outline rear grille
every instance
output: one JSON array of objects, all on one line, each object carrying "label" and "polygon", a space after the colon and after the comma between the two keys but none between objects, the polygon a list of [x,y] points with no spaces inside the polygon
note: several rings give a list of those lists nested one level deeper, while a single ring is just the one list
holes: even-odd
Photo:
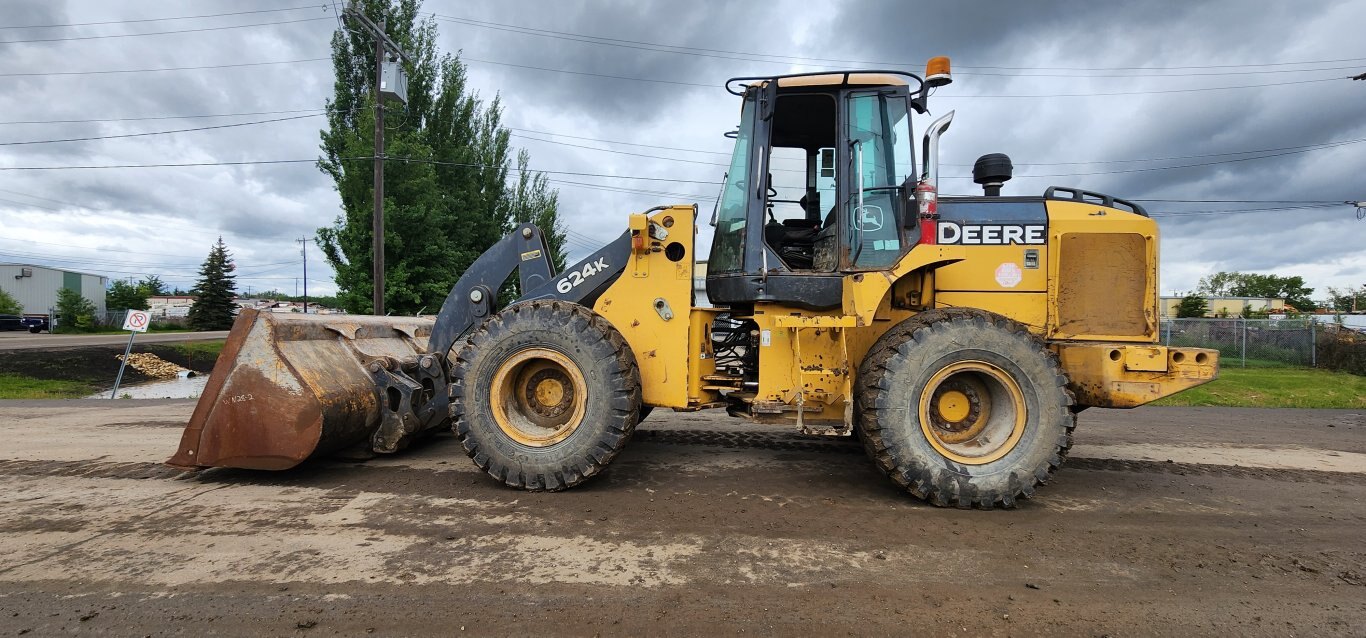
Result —
[{"label": "rear grille", "polygon": [[1063,339],[1097,335],[1142,337],[1151,335],[1147,317],[1152,303],[1148,281],[1151,272],[1145,235],[1133,233],[1069,233],[1062,236],[1059,262],[1057,323],[1054,328],[1054,337]]}]

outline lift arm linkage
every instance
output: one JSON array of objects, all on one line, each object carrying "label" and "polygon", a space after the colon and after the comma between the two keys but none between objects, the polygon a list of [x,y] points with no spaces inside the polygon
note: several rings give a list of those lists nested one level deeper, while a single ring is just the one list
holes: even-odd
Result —
[{"label": "lift arm linkage", "polygon": [[382,408],[381,422],[372,439],[372,448],[377,452],[392,452],[403,448],[419,432],[442,426],[449,418],[449,379],[446,358],[458,340],[497,310],[497,293],[514,270],[518,272],[522,295],[516,302],[538,299],[557,299],[590,306],[625,269],[631,249],[630,231],[561,273],[555,273],[542,231],[532,223],[521,225],[478,257],[454,285],[445,300],[433,326],[425,353],[405,361],[385,360],[371,362],[369,371],[376,384]]}]

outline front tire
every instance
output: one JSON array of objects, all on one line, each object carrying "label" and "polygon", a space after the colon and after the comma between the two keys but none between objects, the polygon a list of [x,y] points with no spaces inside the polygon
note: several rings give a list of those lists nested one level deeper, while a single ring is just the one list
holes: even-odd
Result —
[{"label": "front tire", "polygon": [[641,385],[636,360],[621,334],[601,316],[580,305],[556,301],[532,301],[511,306],[491,318],[462,344],[452,361],[451,410],[453,428],[464,449],[476,465],[507,486],[530,491],[557,491],[578,485],[606,467],[624,447],[639,420]]},{"label": "front tire", "polygon": [[867,452],[892,480],[911,494],[939,506],[1014,508],[1018,499],[1030,497],[1065,460],[1075,422],[1067,380],[1050,351],[1020,323],[988,312],[968,309],[942,309],[920,313],[889,330],[872,346],[860,367],[858,386],[858,426]]}]

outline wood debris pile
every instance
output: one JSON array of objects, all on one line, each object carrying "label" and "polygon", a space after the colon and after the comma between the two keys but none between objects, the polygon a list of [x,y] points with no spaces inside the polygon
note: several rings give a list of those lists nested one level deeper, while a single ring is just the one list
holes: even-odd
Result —
[{"label": "wood debris pile", "polygon": [[[193,375],[193,372],[175,364],[164,360],[151,353],[134,353],[128,356],[128,365],[138,371],[148,376],[158,378],[173,378]],[[123,360],[123,355],[115,355],[118,359]]]}]

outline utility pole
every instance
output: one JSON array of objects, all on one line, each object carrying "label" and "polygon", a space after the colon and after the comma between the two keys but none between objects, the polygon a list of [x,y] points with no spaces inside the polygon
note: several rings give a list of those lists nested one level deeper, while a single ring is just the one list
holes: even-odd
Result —
[{"label": "utility pole", "polygon": [[396,65],[393,71],[394,81],[391,86],[386,86],[385,79],[386,56],[391,55],[411,63],[411,58],[385,33],[386,19],[382,17],[377,25],[352,1],[345,10],[344,17],[348,23],[357,23],[372,34],[375,45],[375,67],[374,90],[375,112],[374,141],[374,192],[372,228],[373,315],[384,316],[384,276],[385,272],[383,190],[384,168],[384,100],[386,96],[392,96],[406,103],[406,78],[402,78],[402,69]]},{"label": "utility pole", "polygon": [[374,172],[373,201],[374,210],[372,219],[373,229],[373,315],[380,316],[385,315],[384,306],[385,272],[383,202],[384,180],[384,106],[380,85],[383,72],[384,54],[384,31],[387,20],[381,18],[375,39],[376,64],[374,88],[375,108],[374,146],[375,157],[373,161]]},{"label": "utility pole", "polygon": [[306,248],[308,239],[305,237],[295,240],[301,244],[301,254],[303,258],[303,300],[304,305],[303,309],[305,315],[308,313],[307,273],[307,253]]}]

